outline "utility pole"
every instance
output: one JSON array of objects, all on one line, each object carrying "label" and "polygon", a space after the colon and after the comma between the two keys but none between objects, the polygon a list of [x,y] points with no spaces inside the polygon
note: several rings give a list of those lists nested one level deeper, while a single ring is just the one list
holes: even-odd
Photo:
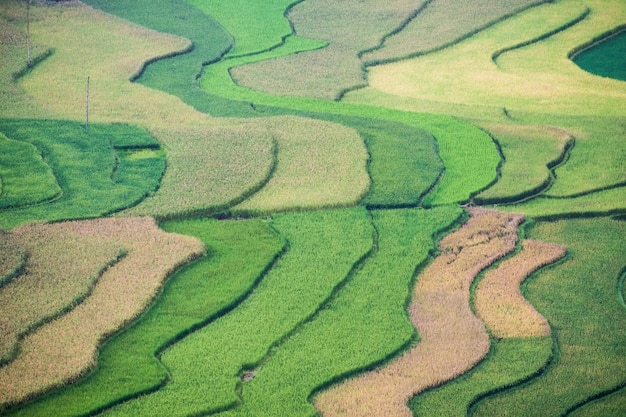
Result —
[{"label": "utility pole", "polygon": [[27,4],[27,20],[26,24],[27,40],[27,68],[31,68],[32,63],[31,62],[31,51],[30,30],[30,0],[26,0]]},{"label": "utility pole", "polygon": [[86,96],[86,118],[85,127],[86,131],[89,131],[89,90],[90,78],[88,75],[87,79]]}]

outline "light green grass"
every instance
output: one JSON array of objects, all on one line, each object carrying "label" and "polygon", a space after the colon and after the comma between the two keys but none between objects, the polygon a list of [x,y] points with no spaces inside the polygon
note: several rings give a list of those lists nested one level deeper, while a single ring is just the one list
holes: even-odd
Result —
[{"label": "light green grass", "polygon": [[424,262],[435,245],[433,237],[437,232],[449,227],[462,212],[456,206],[430,210],[404,210],[372,211],[373,223],[377,231],[377,249],[352,276],[346,284],[314,319],[303,326],[266,358],[260,366],[251,370],[253,379],[242,384],[241,404],[220,416],[295,416],[316,415],[311,403],[313,393],[358,371],[370,369],[408,346],[415,337],[415,331],[407,317],[406,305],[417,267]]},{"label": "light green grass", "polygon": [[617,294],[617,280],[623,272],[624,264],[622,255],[626,249],[624,238],[626,227],[624,222],[605,218],[538,223],[529,233],[529,237],[566,245],[570,254],[569,258],[557,267],[545,270],[526,285],[526,297],[550,322],[558,347],[557,356],[545,374],[526,385],[479,403],[473,416],[502,416],[505,409],[508,416],[564,415],[570,408],[584,403],[597,394],[624,384],[626,372],[624,327],[626,323],[624,308]]},{"label": "light green grass", "polygon": [[59,195],[61,191],[52,171],[42,158],[35,147],[28,143],[12,140],[0,133],[0,210],[9,207],[16,207],[49,200]]},{"label": "light green grass", "polygon": [[552,357],[552,338],[542,338],[540,339],[506,339],[499,341],[492,341],[492,347],[489,356],[474,369],[454,380],[442,386],[424,392],[416,397],[411,401],[410,406],[415,416],[419,417],[432,415],[465,417],[471,414],[472,407],[485,397],[519,384],[532,377],[546,366]]},{"label": "light green grass", "polygon": [[158,414],[172,416],[206,413],[238,402],[236,388],[240,381],[242,371],[254,366],[272,347],[314,313],[346,278],[353,266],[372,248],[372,232],[364,209],[330,210],[276,216],[271,223],[288,241],[289,249],[244,302],[236,309],[202,329],[195,332],[163,353],[162,361],[171,374],[171,380],[158,391],[122,404],[102,414],[108,416]]},{"label": "light green grass", "polygon": [[238,303],[253,287],[261,277],[264,270],[279,253],[284,241],[261,220],[236,221],[194,220],[163,223],[162,227],[169,232],[186,234],[200,238],[207,247],[208,255],[185,267],[168,279],[158,300],[136,323],[109,341],[101,348],[97,369],[85,379],[55,392],[8,414],[12,416],[71,416],[88,414],[119,400],[158,387],[169,379],[168,372],[156,357],[167,347],[201,325],[216,319]]},{"label": "light green grass", "polygon": [[272,0],[260,2],[251,2],[243,0],[187,0],[187,1],[218,21],[233,37],[235,41],[234,47],[229,51],[228,56],[236,56],[249,54],[269,49],[281,43],[283,38],[292,32],[289,22],[284,16],[286,11],[290,6],[299,2],[301,0]]},{"label": "light green grass", "polygon": [[[82,125],[76,122],[32,120],[0,120],[0,131],[9,138],[33,145],[40,153],[52,170],[62,191],[62,196],[44,205],[30,206],[0,211],[0,225],[4,228],[9,228],[35,220],[55,220],[97,217],[134,205],[156,189],[165,168],[165,159],[163,153],[155,152],[146,158],[134,159],[126,149],[134,138],[139,148],[149,147],[151,150],[159,145],[143,129],[127,126],[114,126],[109,130],[110,125],[94,124],[87,133]],[[124,152],[119,152],[115,145],[119,133],[125,136],[120,140],[123,145]]]},{"label": "light green grass", "polygon": [[524,203],[502,206],[499,208],[507,211],[524,213],[527,216],[535,218],[550,219],[573,217],[598,216],[622,213],[626,210],[625,187],[619,187],[589,194],[573,198],[555,198],[539,197]]}]

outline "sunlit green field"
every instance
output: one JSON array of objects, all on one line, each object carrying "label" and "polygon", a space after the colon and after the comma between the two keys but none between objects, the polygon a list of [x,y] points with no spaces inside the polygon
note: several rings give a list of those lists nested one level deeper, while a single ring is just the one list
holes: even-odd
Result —
[{"label": "sunlit green field", "polygon": [[[315,403],[326,391],[344,392],[335,410],[325,409],[323,416],[362,416],[349,400],[350,380],[382,371],[425,341],[413,319],[413,296],[424,270],[438,257],[462,256],[489,242],[489,233],[463,234],[475,206],[525,215],[514,252],[479,269],[458,269],[459,277],[472,276],[465,303],[447,307],[473,310],[480,281],[501,262],[521,262],[521,238],[563,245],[568,255],[531,273],[514,286],[551,328],[543,337],[500,337],[488,332],[491,347],[478,363],[457,373],[456,364],[437,361],[425,373],[460,375],[425,388],[419,383],[401,406],[406,416],[623,416],[626,412],[624,250],[626,207],[626,81],[622,70],[626,4],[621,0],[474,0],[387,1],[261,0],[253,2],[212,0],[120,0],[48,1],[1,0],[0,15],[0,298],[20,289],[27,294],[32,277],[50,269],[49,284],[59,292],[73,280],[90,283],[72,303],[53,291],[50,307],[44,296],[30,300],[57,313],[23,326],[10,311],[29,310],[27,301],[0,308],[0,330],[15,341],[0,362],[0,393],[13,392],[18,382],[3,376],[19,371],[34,388],[16,397],[0,396],[0,416],[322,416]],[[149,295],[151,303],[139,316],[97,337],[98,352],[81,374],[45,385],[53,373],[28,368],[31,339],[73,319],[71,313],[106,293],[106,275],[121,269],[131,247],[108,247],[122,231],[93,229],[97,217],[136,221],[152,217],[162,231],[205,247],[178,264],[167,261],[174,250],[159,244],[129,270],[124,293],[110,291],[110,305],[123,305],[141,296],[131,283],[167,276]],[[78,229],[84,236],[72,243],[34,232],[46,224]],[[439,243],[454,230],[464,237],[451,247]],[[65,356],[50,350],[45,360],[62,366]],[[86,337],[95,334],[90,325],[68,326]],[[437,296],[448,297],[444,276]],[[94,260],[96,267],[83,268],[84,260]],[[444,318],[440,333],[450,331]]]}]

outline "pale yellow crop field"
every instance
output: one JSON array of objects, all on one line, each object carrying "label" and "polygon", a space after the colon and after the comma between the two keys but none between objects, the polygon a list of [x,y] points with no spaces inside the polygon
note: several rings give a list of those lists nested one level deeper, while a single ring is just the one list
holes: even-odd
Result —
[{"label": "pale yellow crop field", "polygon": [[[612,30],[626,21],[626,3],[620,0],[599,1],[561,0],[532,8],[476,34],[469,39],[434,53],[394,63],[370,67],[368,79],[371,87],[347,94],[346,101],[383,105],[406,110],[421,111],[449,111],[456,114],[464,112],[459,106],[478,106],[495,115],[504,108],[534,112],[586,115],[620,115],[626,95],[626,87],[623,82],[594,76],[577,67],[567,56],[571,51],[603,33]],[[583,16],[587,16],[566,31],[557,33],[539,42],[503,53],[496,60],[492,59],[497,52],[531,40],[575,21]],[[479,109],[472,109],[467,112],[479,113]]]}]

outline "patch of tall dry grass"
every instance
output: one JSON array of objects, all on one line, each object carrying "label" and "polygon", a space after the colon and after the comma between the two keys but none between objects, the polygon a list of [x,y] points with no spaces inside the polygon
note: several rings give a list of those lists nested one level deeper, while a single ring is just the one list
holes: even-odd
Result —
[{"label": "patch of tall dry grass", "polygon": [[487,272],[476,288],[474,304],[477,316],[481,319],[496,338],[548,337],[551,331],[549,323],[523,296],[520,291],[520,286],[525,279],[540,268],[556,261],[565,256],[567,250],[564,246],[527,239],[522,242],[522,249],[520,253],[513,257],[504,261],[496,268]]},{"label": "patch of tall dry grass", "polygon": [[122,249],[117,242],[101,240],[97,238],[86,236],[80,239],[55,225],[31,224],[14,229],[11,233],[3,234],[5,245],[11,245],[21,248],[26,258],[20,274],[0,289],[0,363],[9,360],[15,353],[19,335],[69,308],[78,302],[89,293],[105,268],[120,256]]},{"label": "patch of tall dry grass", "polygon": [[0,231],[0,287],[2,286],[17,274],[25,262],[25,254],[21,248],[9,239],[6,233]]},{"label": "patch of tall dry grass", "polygon": [[[40,240],[45,240],[58,234],[75,239],[80,247],[80,241],[95,242],[103,247],[124,248],[128,252],[123,260],[106,269],[88,297],[64,315],[58,317],[24,336],[21,342],[19,355],[0,370],[0,407],[23,401],[37,394],[77,379],[96,364],[98,345],[108,336],[138,316],[156,296],[165,278],[181,265],[204,253],[204,245],[195,238],[161,231],[152,218],[136,218],[114,219],[103,219],[28,226],[41,235]],[[48,267],[69,271],[82,264],[83,258],[95,257],[100,248],[86,245],[84,254],[75,253],[72,259],[49,259]]]},{"label": "patch of tall dry grass", "polygon": [[413,416],[406,404],[414,395],[431,387],[436,386],[464,373],[488,353],[490,342],[483,325],[472,313],[469,302],[471,284],[478,274],[497,260],[514,250],[517,239],[517,227],[523,218],[519,215],[475,208],[470,210],[472,216],[467,223],[457,231],[444,238],[440,243],[441,254],[428,266],[418,278],[409,310],[411,320],[422,338],[416,346],[382,368],[347,381],[319,395],[315,401],[316,407],[326,416]]},{"label": "patch of tall dry grass", "polygon": [[369,191],[370,179],[367,172],[368,153],[362,138],[357,131],[339,124],[300,117],[287,116],[266,119],[265,123],[277,144],[278,149],[276,170],[264,188],[247,200],[237,206],[234,210],[261,212],[279,211],[288,209],[342,207],[356,204]]}]

